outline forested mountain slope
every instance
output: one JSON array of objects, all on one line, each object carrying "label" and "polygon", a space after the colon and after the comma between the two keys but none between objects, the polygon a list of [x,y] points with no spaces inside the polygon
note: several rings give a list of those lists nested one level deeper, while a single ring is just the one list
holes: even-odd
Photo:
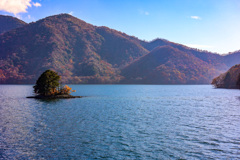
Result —
[{"label": "forested mountain slope", "polygon": [[191,48],[162,39],[157,39],[150,42],[142,41],[137,38],[115,30],[105,27],[94,26],[68,14],[61,14],[59,15],[51,16],[29,24],[25,24],[12,30],[0,34],[0,83],[34,83],[41,73],[47,69],[51,69],[58,72],[62,77],[63,83],[130,83],[183,84],[210,83],[213,77],[229,69],[231,65],[240,63],[239,52],[224,56],[209,52]]}]

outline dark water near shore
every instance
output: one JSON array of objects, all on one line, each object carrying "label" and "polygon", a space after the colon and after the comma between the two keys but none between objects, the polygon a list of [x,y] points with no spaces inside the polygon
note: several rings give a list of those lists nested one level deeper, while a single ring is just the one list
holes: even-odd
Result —
[{"label": "dark water near shore", "polygon": [[80,99],[70,99],[51,101],[46,101],[24,98],[28,96],[32,95],[32,86],[28,85],[0,85],[0,159],[240,159],[240,90],[214,89],[209,85],[72,85],[72,87],[78,91],[72,95],[87,96]]}]

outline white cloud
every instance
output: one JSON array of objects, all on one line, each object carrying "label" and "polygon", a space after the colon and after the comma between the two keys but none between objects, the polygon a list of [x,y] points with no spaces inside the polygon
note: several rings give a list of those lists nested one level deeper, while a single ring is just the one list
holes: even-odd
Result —
[{"label": "white cloud", "polygon": [[197,20],[201,20],[201,17],[197,16],[192,16],[189,18]]},{"label": "white cloud", "polygon": [[41,4],[37,2],[35,4],[33,1],[32,5],[33,3],[33,6],[37,7],[41,7]]},{"label": "white cloud", "polygon": [[28,8],[33,6],[32,5],[32,4],[36,7],[40,7],[41,5],[40,3],[36,2],[37,3],[32,3],[31,5],[31,1],[33,0],[0,0],[0,10],[5,11],[11,13],[12,13],[16,16],[18,15],[16,14],[22,13],[26,13]]},{"label": "white cloud", "polygon": [[68,12],[69,15],[73,15],[74,12],[72,10],[69,14]]},{"label": "white cloud", "polygon": [[28,19],[31,19],[31,15],[28,15]]},{"label": "white cloud", "polygon": [[193,48],[206,49],[210,49],[215,47],[213,46],[207,45],[193,44],[184,44],[187,46]]}]

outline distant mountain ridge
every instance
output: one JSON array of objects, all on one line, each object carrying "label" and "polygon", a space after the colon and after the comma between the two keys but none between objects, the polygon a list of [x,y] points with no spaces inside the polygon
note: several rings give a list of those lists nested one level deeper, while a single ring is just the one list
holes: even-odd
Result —
[{"label": "distant mountain ridge", "polygon": [[239,54],[238,52],[223,56],[206,51],[202,51],[188,47],[162,39],[157,39],[150,42],[143,41],[137,38],[115,30],[105,27],[100,27],[89,24],[77,18],[67,14],[60,14],[42,19],[36,22],[30,23],[4,33],[0,35],[0,83],[34,83],[39,75],[48,68],[57,71],[62,77],[63,83],[132,83],[165,84],[187,84],[210,83],[212,78],[229,69],[233,63],[240,63]]},{"label": "distant mountain ridge", "polygon": [[122,83],[158,84],[194,84],[209,83],[209,79],[212,74],[217,72],[213,70],[214,67],[206,62],[198,58],[193,55],[183,52],[178,49],[174,48],[171,46],[162,46],[156,48],[148,54],[142,57],[122,70],[122,73],[125,78]]}]

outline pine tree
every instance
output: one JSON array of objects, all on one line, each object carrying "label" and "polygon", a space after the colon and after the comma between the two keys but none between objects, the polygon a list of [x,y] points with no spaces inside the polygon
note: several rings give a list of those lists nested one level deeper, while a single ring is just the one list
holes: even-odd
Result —
[{"label": "pine tree", "polygon": [[50,95],[54,95],[54,94],[58,93],[58,91],[60,84],[60,76],[55,72],[51,70],[46,70],[45,72],[41,74],[41,75],[38,79],[35,86],[32,88],[34,88],[34,92],[37,94],[46,96]]}]

